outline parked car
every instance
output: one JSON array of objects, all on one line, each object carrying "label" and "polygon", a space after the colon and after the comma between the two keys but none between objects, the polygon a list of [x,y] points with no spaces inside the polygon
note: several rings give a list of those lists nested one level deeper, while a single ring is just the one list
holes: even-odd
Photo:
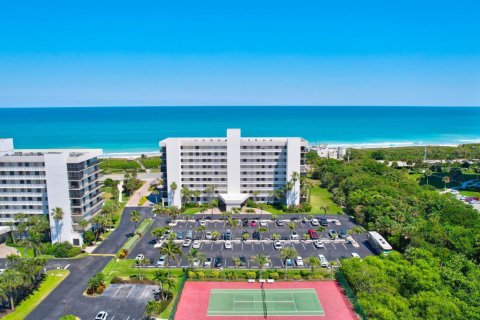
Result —
[{"label": "parked car", "polygon": [[209,258],[209,257],[205,259],[204,263],[204,267],[211,267],[212,263],[212,258]]},{"label": "parked car", "polygon": [[183,240],[183,232],[179,231],[177,234],[177,239],[179,240]]},{"label": "parked car", "polygon": [[191,245],[192,241],[191,239],[185,239],[182,244],[182,247],[189,247]]},{"label": "parked car", "polygon": [[194,240],[192,246],[192,248],[199,249],[200,247],[201,242],[198,240]]},{"label": "parked car", "polygon": [[273,245],[275,250],[279,250],[283,248],[283,246],[282,242],[278,241],[274,241],[274,244]]},{"label": "parked car", "polygon": [[312,243],[314,244],[313,245],[317,248],[325,248],[325,247],[322,241],[316,241]]},{"label": "parked car", "polygon": [[185,238],[188,239],[192,239],[193,237],[193,232],[192,231],[188,231],[186,234]]},{"label": "parked car", "polygon": [[169,229],[167,229],[164,234],[164,238],[167,239],[169,239],[171,237],[172,233],[173,232]]},{"label": "parked car", "polygon": [[294,266],[293,265],[293,260],[289,258],[287,258],[285,262],[287,266],[288,267]]},{"label": "parked car", "polygon": [[329,265],[327,260],[324,255],[318,255],[318,257],[320,261],[322,267],[329,267]]},{"label": "parked car", "polygon": [[192,266],[195,267],[200,267],[200,260],[198,259],[194,259],[192,263]]},{"label": "parked car", "polygon": [[324,226],[328,226],[328,220],[325,218],[320,218],[320,220],[319,220],[321,225]]},{"label": "parked car", "polygon": [[224,244],[225,249],[232,249],[232,244],[230,240],[226,240]]},{"label": "parked car", "polygon": [[213,238],[212,232],[208,231],[207,231],[205,235],[205,239],[210,240],[214,239]]},{"label": "parked car", "polygon": [[320,224],[318,219],[314,218],[313,217],[310,221],[311,225],[314,226],[319,226],[319,224]]},{"label": "parked car", "polygon": [[279,226],[285,226],[285,222],[282,220],[276,220],[276,225]]},{"label": "parked car", "polygon": [[249,220],[247,218],[243,218],[245,219],[242,219],[242,226],[245,227],[249,226]]},{"label": "parked car", "polygon": [[221,256],[217,256],[214,261],[214,267],[217,268],[223,267],[223,258]]},{"label": "parked car", "polygon": [[337,237],[337,232],[334,230],[330,230],[329,229],[328,234],[332,239],[336,239]]},{"label": "parked car", "polygon": [[361,259],[360,255],[354,252],[352,252],[351,255],[352,258],[356,258]]},{"label": "parked car", "polygon": [[295,216],[290,219],[292,222],[299,222],[299,218]]},{"label": "parked car", "polygon": [[260,232],[256,231],[252,233],[252,239],[257,240],[261,240],[262,237],[261,236]]},{"label": "parked car", "polygon": [[253,227],[257,227],[257,222],[255,220],[251,220],[250,222],[250,226]]},{"label": "parked car", "polygon": [[315,230],[311,229],[310,228],[307,232],[310,237],[310,239],[318,239],[318,236]]},{"label": "parked car", "polygon": [[156,263],[156,266],[159,267],[164,267],[166,264],[166,257],[167,256],[163,255],[161,256],[160,256]]},{"label": "parked car", "polygon": [[138,254],[135,259],[136,260],[143,260],[145,258],[143,254]]},{"label": "parked car", "polygon": [[247,261],[245,257],[246,256],[240,256],[240,266],[245,266],[247,265]]},{"label": "parked car", "polygon": [[156,241],[156,242],[153,247],[159,249],[157,248],[161,248],[163,245],[163,241]]},{"label": "parked car", "polygon": [[177,225],[179,223],[175,220],[170,220],[168,224],[168,225],[172,227]]},{"label": "parked car", "polygon": [[299,236],[297,232],[295,231],[293,231],[290,236],[291,239],[294,240],[299,240]]},{"label": "parked car", "polygon": [[342,239],[346,239],[347,237],[347,232],[346,234],[345,230],[341,229],[340,231],[339,229],[338,236]]},{"label": "parked car", "polygon": [[224,240],[231,240],[232,236],[232,233],[230,229],[228,229],[224,234]]},{"label": "parked car", "polygon": [[260,222],[260,226],[263,227],[267,227],[267,221],[265,220],[261,220]]},{"label": "parked car", "polygon": [[199,221],[200,226],[206,226],[207,224],[206,220],[203,220],[203,219]]},{"label": "parked car", "polygon": [[266,256],[266,262],[264,263],[264,267],[267,268],[271,267],[272,266],[271,262],[271,258],[270,260],[269,256]]},{"label": "parked car", "polygon": [[295,262],[298,267],[302,267],[305,266],[303,259],[301,256],[297,256],[295,260]]},{"label": "parked car", "polygon": [[107,320],[108,316],[108,313],[105,311],[100,311],[95,318],[95,320]]}]

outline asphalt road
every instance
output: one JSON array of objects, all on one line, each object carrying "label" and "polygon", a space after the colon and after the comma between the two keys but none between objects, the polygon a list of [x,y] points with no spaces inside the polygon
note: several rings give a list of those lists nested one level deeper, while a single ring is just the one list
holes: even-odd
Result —
[{"label": "asphalt road", "polygon": [[[240,241],[242,232],[247,231],[251,234],[257,228],[240,226],[233,229],[222,221],[216,220],[207,220],[207,230],[202,232],[195,231],[199,225],[199,221],[191,219],[187,221],[180,221],[172,228],[175,233],[182,231],[184,235],[191,230],[194,238],[198,236],[201,242],[199,250],[209,257],[213,259],[217,256],[222,256],[224,268],[233,268],[232,258],[243,256],[247,259],[247,268],[259,268],[252,260],[255,255],[261,254],[269,256],[272,262],[272,268],[284,268],[284,263],[279,256],[279,250],[274,250],[273,241],[269,239],[273,233],[280,234],[282,238],[287,239],[291,232],[286,225],[293,216],[300,217],[299,215],[284,215],[281,219],[286,221],[285,226],[279,226],[272,220],[267,220],[269,232],[263,234],[263,241],[254,240]],[[318,249],[313,245],[313,241],[295,240],[281,240],[284,246],[290,246],[295,248],[299,255],[305,258],[322,254],[329,260],[334,260],[338,261],[342,258],[349,258],[353,251],[363,257],[374,254],[368,242],[365,234],[355,236],[360,247],[355,247],[350,243],[340,239],[333,241],[327,235],[329,228],[337,231],[341,229],[347,230],[356,225],[348,216],[326,215],[328,219],[339,220],[340,225],[330,222],[326,231],[318,234],[325,247]],[[154,223],[146,234],[131,252],[128,258],[135,258],[138,254],[142,254],[154,262],[160,257],[159,249],[153,247],[155,240],[151,235],[151,230],[156,227],[166,225],[169,219],[165,217],[156,217]],[[233,236],[232,249],[225,249],[223,240],[214,241],[205,239],[205,231],[218,231],[223,234],[227,229],[231,229]],[[295,231],[301,236],[309,230],[318,228],[308,222],[304,223],[298,220]],[[182,247],[183,254],[178,263],[178,267],[188,267],[186,256],[191,247]],[[258,216],[249,216],[241,215],[240,218],[258,218]],[[180,246],[183,241],[176,241]],[[262,220],[267,219],[262,214]],[[221,218],[217,215],[214,219]]]}]

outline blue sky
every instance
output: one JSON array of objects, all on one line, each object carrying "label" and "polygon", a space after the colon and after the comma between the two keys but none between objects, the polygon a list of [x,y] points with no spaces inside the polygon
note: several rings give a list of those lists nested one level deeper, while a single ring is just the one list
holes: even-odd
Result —
[{"label": "blue sky", "polygon": [[33,1],[3,0],[0,4],[0,107],[43,106],[178,105],[445,105],[480,106],[480,3],[476,1],[298,1],[100,1]]}]

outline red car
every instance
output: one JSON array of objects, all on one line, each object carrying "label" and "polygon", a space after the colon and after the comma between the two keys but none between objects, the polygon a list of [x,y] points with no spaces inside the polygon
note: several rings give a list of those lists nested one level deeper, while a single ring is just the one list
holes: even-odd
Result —
[{"label": "red car", "polygon": [[312,239],[318,239],[318,236],[315,230],[311,229],[310,228],[307,232],[309,235],[311,240]]},{"label": "red car", "polygon": [[250,223],[251,228],[252,227],[256,227],[257,226],[257,222],[254,220],[253,219]]}]

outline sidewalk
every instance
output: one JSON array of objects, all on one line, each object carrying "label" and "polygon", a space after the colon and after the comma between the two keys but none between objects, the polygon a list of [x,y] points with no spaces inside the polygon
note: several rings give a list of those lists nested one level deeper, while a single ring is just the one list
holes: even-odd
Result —
[{"label": "sidewalk", "polygon": [[137,207],[140,200],[143,196],[148,196],[150,193],[149,188],[151,184],[154,179],[147,179],[149,180],[145,180],[145,182],[143,186],[135,192],[129,200],[126,205],[126,207]]},{"label": "sidewalk", "polygon": [[16,255],[20,255],[20,254],[17,249],[10,247],[8,247],[5,243],[1,243],[3,244],[0,244],[0,258],[5,258],[9,255],[13,255],[12,254]]}]

